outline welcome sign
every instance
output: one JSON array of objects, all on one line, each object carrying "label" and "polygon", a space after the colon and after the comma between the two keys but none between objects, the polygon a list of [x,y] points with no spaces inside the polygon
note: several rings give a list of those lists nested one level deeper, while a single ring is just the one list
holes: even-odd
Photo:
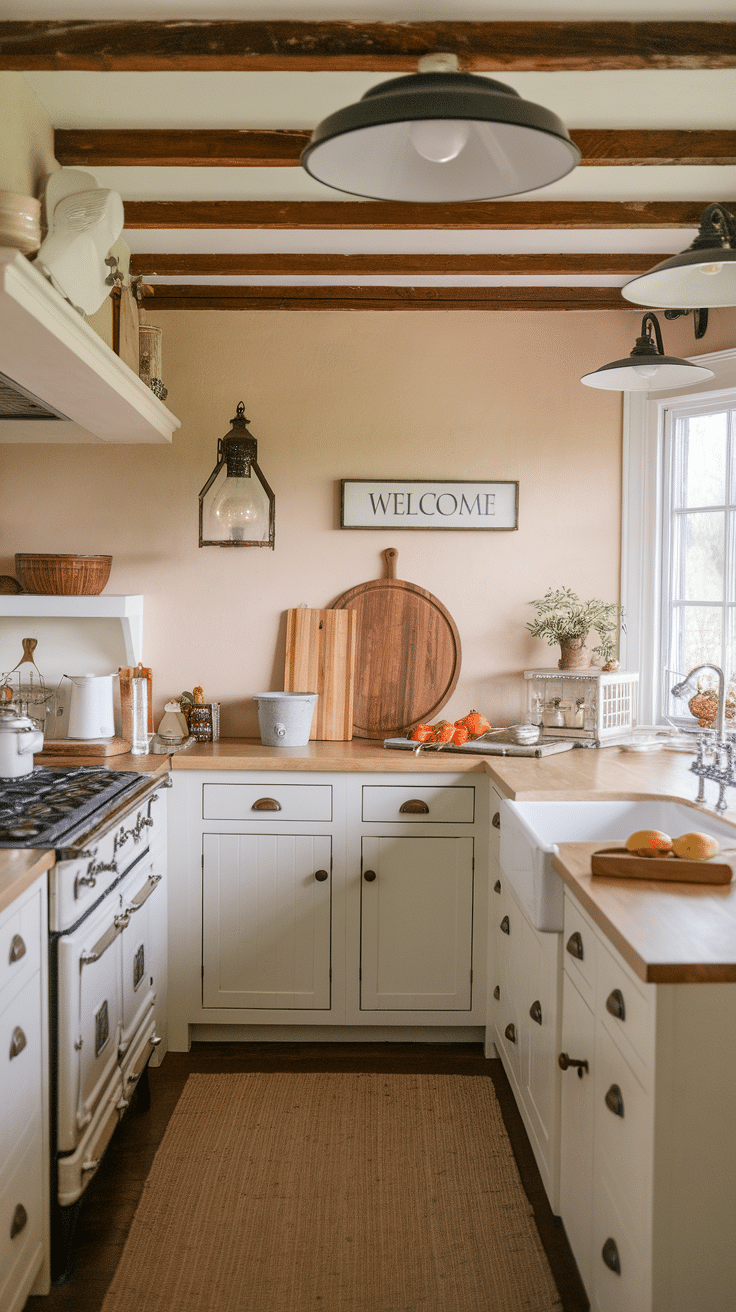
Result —
[{"label": "welcome sign", "polygon": [[484,482],[357,480],[341,480],[341,528],[354,528],[501,530],[512,530],[518,527],[518,481]]}]

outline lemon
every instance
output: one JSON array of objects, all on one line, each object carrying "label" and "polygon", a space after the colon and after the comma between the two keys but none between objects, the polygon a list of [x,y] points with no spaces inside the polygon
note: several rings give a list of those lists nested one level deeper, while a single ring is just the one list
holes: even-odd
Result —
[{"label": "lemon", "polygon": [[638,856],[655,858],[668,856],[672,850],[673,844],[672,839],[664,832],[653,829],[645,829],[631,834],[626,842],[627,849]]},{"label": "lemon", "polygon": [[689,832],[673,840],[672,845],[674,853],[679,858],[701,861],[711,860],[719,851],[719,843],[717,839],[707,834],[699,832]]}]

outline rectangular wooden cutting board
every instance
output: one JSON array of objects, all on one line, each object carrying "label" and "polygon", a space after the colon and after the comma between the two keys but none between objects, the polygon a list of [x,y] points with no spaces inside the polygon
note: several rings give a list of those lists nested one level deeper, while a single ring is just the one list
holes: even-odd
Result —
[{"label": "rectangular wooden cutting board", "polygon": [[287,611],[287,624],[284,690],[294,692],[317,692],[318,696],[310,736],[312,740],[349,741],[353,735],[353,712],[356,635],[356,615],[354,611],[320,610],[301,607]]},{"label": "rectangular wooden cutting board", "polygon": [[729,884],[733,877],[736,854],[729,851],[727,860],[696,861],[671,857],[651,858],[639,857],[622,848],[603,850],[593,853],[591,859],[591,871],[593,875],[612,876],[622,878],[691,883]]}]

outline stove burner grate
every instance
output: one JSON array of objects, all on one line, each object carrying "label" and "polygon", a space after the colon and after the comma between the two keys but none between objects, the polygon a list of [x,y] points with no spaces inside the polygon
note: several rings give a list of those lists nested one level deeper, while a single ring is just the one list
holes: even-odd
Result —
[{"label": "stove burner grate", "polygon": [[102,766],[79,766],[67,769],[36,769],[30,774],[17,778],[0,780],[0,848],[31,846],[56,847],[61,839],[67,840],[87,818],[97,823],[106,809],[147,777],[134,772],[112,771]]}]

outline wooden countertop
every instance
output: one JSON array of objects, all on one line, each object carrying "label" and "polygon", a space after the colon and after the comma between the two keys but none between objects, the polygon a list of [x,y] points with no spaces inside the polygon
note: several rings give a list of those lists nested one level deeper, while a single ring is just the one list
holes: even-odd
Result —
[{"label": "wooden countertop", "polygon": [[303,747],[266,747],[257,739],[222,739],[213,743],[196,743],[171,757],[171,770],[225,770],[302,772],[433,773],[484,772],[483,757],[441,753],[416,755],[408,751],[385,749],[382,743],[356,739],[349,741],[314,741]]},{"label": "wooden countertop", "polygon": [[53,851],[32,849],[12,850],[0,849],[0,914],[35,881],[39,874],[48,869],[54,864],[55,856]]},{"label": "wooden countertop", "polygon": [[168,754],[157,754],[135,755],[128,753],[110,756],[85,756],[79,753],[67,755],[43,753],[34,755],[34,764],[48,769],[59,768],[69,769],[80,766],[103,766],[113,771],[124,771],[156,774],[170,769],[170,758]]},{"label": "wooden countertop", "polygon": [[591,874],[591,855],[600,848],[600,842],[559,843],[559,854],[552,857],[552,864],[581,905],[643,981],[661,983],[717,983],[736,982],[736,882],[729,885],[686,884],[606,877]]}]

